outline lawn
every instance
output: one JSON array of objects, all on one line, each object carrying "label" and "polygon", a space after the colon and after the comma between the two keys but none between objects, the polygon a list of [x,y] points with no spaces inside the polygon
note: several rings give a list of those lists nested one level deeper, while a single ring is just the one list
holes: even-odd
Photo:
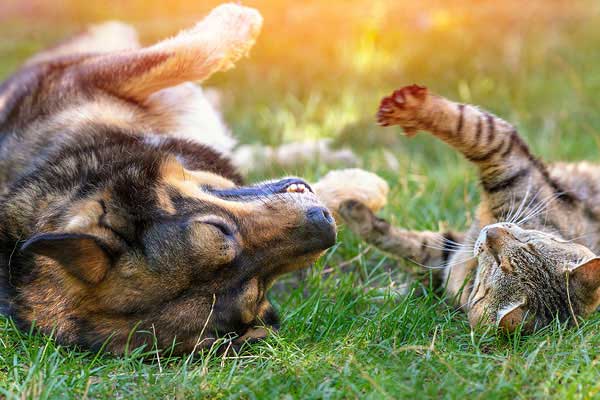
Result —
[{"label": "lawn", "polygon": [[[260,9],[265,18],[265,27],[253,52],[236,69],[212,78],[205,86],[218,88],[223,96],[226,120],[242,142],[277,144],[301,139],[330,137],[339,147],[350,147],[361,157],[361,166],[382,175],[392,187],[389,204],[381,213],[399,225],[413,229],[466,228],[478,200],[476,173],[460,156],[425,133],[408,140],[396,129],[377,128],[373,118],[380,98],[400,86],[416,82],[450,98],[483,106],[516,124],[536,154],[549,161],[597,160],[600,144],[600,5],[597,1],[505,1],[259,0],[244,2]],[[449,306],[441,295],[408,280],[400,271],[409,266],[366,246],[341,226],[338,244],[308,271],[282,278],[269,295],[282,317],[282,329],[264,342],[246,347],[242,354],[223,357],[210,352],[201,357],[156,358],[153,349],[138,349],[120,358],[56,346],[51,338],[17,331],[9,319],[0,318],[0,394],[8,398],[343,398],[590,398],[600,396],[600,315],[580,324],[579,329],[555,325],[529,337],[503,337],[490,332],[472,332],[464,315]],[[117,18],[131,22],[148,42],[170,34],[198,19],[216,1],[146,1],[64,2],[10,0],[0,7],[0,77],[7,77],[28,55],[94,21]],[[253,174],[252,180],[292,173],[315,181],[332,167],[315,163],[287,171],[273,168]]]}]

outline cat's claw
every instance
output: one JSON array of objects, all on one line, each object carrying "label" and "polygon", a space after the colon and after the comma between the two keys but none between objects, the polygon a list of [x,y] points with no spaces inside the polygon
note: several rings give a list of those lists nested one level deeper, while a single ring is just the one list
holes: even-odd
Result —
[{"label": "cat's claw", "polygon": [[355,200],[346,200],[341,203],[339,207],[339,214],[348,227],[356,234],[362,237],[367,237],[372,234],[385,234],[389,231],[390,227],[388,222],[378,217],[362,202]]},{"label": "cat's claw", "polygon": [[374,217],[372,212],[361,202],[354,200],[346,200],[339,205],[339,213],[343,220],[350,229],[353,232],[364,237],[372,231],[373,227],[373,221]]},{"label": "cat's claw", "polygon": [[427,97],[428,93],[427,87],[414,84],[394,91],[391,95],[383,98],[381,102],[376,116],[378,124],[382,126],[399,125],[403,128],[407,136],[413,136],[418,131],[417,114]]}]

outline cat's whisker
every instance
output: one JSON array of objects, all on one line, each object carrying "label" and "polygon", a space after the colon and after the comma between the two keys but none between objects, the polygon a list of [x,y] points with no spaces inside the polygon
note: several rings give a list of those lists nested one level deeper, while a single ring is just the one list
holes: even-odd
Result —
[{"label": "cat's whisker", "polygon": [[410,258],[405,258],[409,261],[424,268],[432,270],[439,270],[437,269],[444,270],[450,268],[456,265],[462,264],[471,260],[475,258],[474,257],[470,257],[456,262],[443,264],[438,266],[433,266],[427,265],[420,263],[415,260]]},{"label": "cat's whisker", "polygon": [[440,247],[455,248],[463,248],[471,246],[469,245],[471,244],[459,243],[451,240],[444,237],[440,235],[441,236],[433,238],[433,243],[438,246]]},{"label": "cat's whisker", "polygon": [[448,241],[439,241],[441,242],[436,241],[435,244],[440,245],[438,246],[443,247],[460,248],[471,247],[471,243],[459,243]]},{"label": "cat's whisker", "polygon": [[[513,216],[512,214],[508,220],[509,224],[510,223],[514,222],[517,218],[519,218],[523,209],[523,207],[529,196],[531,189],[532,185],[531,184],[531,176],[528,181],[528,183],[526,193],[521,202]],[[514,194],[514,191],[513,193],[510,194]],[[537,192],[536,195],[537,197]]]},{"label": "cat's whisker", "polygon": [[517,225],[521,225],[526,221],[538,215],[545,210],[550,203],[554,200],[556,195],[553,195],[541,201],[530,209],[528,209],[528,212],[524,215],[517,221],[514,223]]},{"label": "cat's whisker", "polygon": [[469,240],[468,240],[463,243],[456,242],[452,240],[448,239],[446,239],[446,242],[453,244],[459,245],[460,246],[464,246],[466,244],[473,244],[474,242],[475,241]]},{"label": "cat's whisker", "polygon": [[589,237],[593,235],[597,235],[600,234],[600,232],[599,230],[595,230],[597,231],[588,232],[579,236],[572,238],[568,240],[565,240],[565,242],[573,242],[578,240],[581,239]]},{"label": "cat's whisker", "polygon": [[520,225],[531,219],[536,217],[546,211],[552,202],[553,202],[559,197],[565,193],[563,192],[559,192],[548,198],[537,205],[528,215],[517,222],[516,225]]},{"label": "cat's whisker", "polygon": [[417,265],[426,269],[433,270],[439,270],[437,269],[443,270],[445,267],[443,265],[437,266],[431,266],[420,263],[413,259],[409,258],[404,258],[407,260]]},{"label": "cat's whisker", "polygon": [[469,251],[473,249],[474,244],[442,243],[434,242],[434,243],[424,245],[427,247],[434,248],[440,250],[463,251]]},{"label": "cat's whisker", "polygon": [[537,191],[529,200],[524,207],[523,206],[515,216],[513,223],[517,224],[518,226],[518,221],[529,213],[531,210],[532,205],[536,202],[541,192]]},{"label": "cat's whisker", "polygon": [[474,240],[470,239],[464,242],[465,243],[459,242],[457,242],[444,236],[440,234],[438,234],[435,238],[435,240],[439,242],[440,244],[447,243],[454,244],[460,246],[464,246],[465,244],[469,244],[474,243]]},{"label": "cat's whisker", "polygon": [[429,245],[424,245],[424,247],[442,251],[447,251],[449,250],[454,253],[458,253],[465,252],[465,253],[472,252],[473,248],[472,247],[454,248],[447,248]]},{"label": "cat's whisker", "polygon": [[520,207],[521,203],[523,200],[519,201],[518,202],[517,197],[514,192],[511,192],[511,205],[509,211],[504,219],[505,220],[509,220],[509,221],[515,218],[518,213],[518,208]]},{"label": "cat's whisker", "polygon": [[525,214],[518,222],[517,220],[517,224],[520,224],[536,215],[544,210],[545,210],[545,208],[548,204],[548,199],[542,201],[529,210],[527,214]]},{"label": "cat's whisker", "polygon": [[464,259],[459,260],[455,262],[443,264],[441,267],[445,269],[454,267],[454,266],[463,264],[475,258],[476,257],[472,256],[471,257]]},{"label": "cat's whisker", "polygon": [[538,201],[539,194],[540,196],[540,191],[539,191],[535,193],[519,211],[515,216],[512,222],[513,223],[517,225],[519,225],[521,220],[528,215],[538,206],[534,204]]},{"label": "cat's whisker", "polygon": [[427,248],[443,251],[446,250],[448,250],[444,248],[439,246],[430,245],[424,244],[426,245],[422,245]]},{"label": "cat's whisker", "polygon": [[431,249],[442,251],[449,251],[453,253],[458,252],[466,252],[471,250],[473,249],[465,248],[460,249],[456,248],[448,248],[440,247],[436,246],[424,245],[424,247]]}]

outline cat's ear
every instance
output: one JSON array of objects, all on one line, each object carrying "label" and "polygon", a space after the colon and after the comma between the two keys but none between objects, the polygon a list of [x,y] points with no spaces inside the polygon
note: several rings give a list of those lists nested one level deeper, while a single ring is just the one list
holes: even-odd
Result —
[{"label": "cat's ear", "polygon": [[571,279],[588,289],[594,290],[600,287],[600,257],[596,257],[581,263],[573,268],[569,271]]},{"label": "cat's ear", "polygon": [[526,315],[525,302],[523,301],[518,303],[512,304],[504,308],[498,312],[497,319],[497,324],[499,328],[507,332],[514,332],[524,321]]},{"label": "cat's ear", "polygon": [[31,238],[21,247],[21,251],[29,253],[44,256],[53,259],[72,275],[84,282],[92,285],[100,283],[104,278],[110,267],[111,263],[111,251],[105,243],[95,236],[84,234],[58,233],[45,233],[36,235]]}]

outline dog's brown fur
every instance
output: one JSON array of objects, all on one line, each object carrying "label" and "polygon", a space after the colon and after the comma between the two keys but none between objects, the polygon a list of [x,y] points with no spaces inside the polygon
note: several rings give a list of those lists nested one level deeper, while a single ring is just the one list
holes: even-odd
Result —
[{"label": "dog's brown fur", "polygon": [[[97,349],[103,345],[114,354],[143,344],[164,349],[174,346],[175,352],[190,352],[213,344],[217,338],[231,334],[239,336],[238,342],[263,337],[268,330],[260,326],[277,327],[277,317],[264,294],[277,275],[311,264],[335,239],[335,224],[326,210],[311,192],[291,193],[286,190],[292,183],[303,183],[296,177],[245,187],[231,162],[208,146],[177,138],[171,118],[155,95],[190,80],[199,81],[229,66],[250,49],[261,26],[261,17],[255,10],[228,4],[217,8],[194,28],[148,48],[138,48],[135,38],[105,47],[88,34],[34,57],[25,67],[0,86],[0,306],[25,330],[33,324],[43,333],[53,332],[59,342]],[[79,52],[84,43],[93,53]]]}]

